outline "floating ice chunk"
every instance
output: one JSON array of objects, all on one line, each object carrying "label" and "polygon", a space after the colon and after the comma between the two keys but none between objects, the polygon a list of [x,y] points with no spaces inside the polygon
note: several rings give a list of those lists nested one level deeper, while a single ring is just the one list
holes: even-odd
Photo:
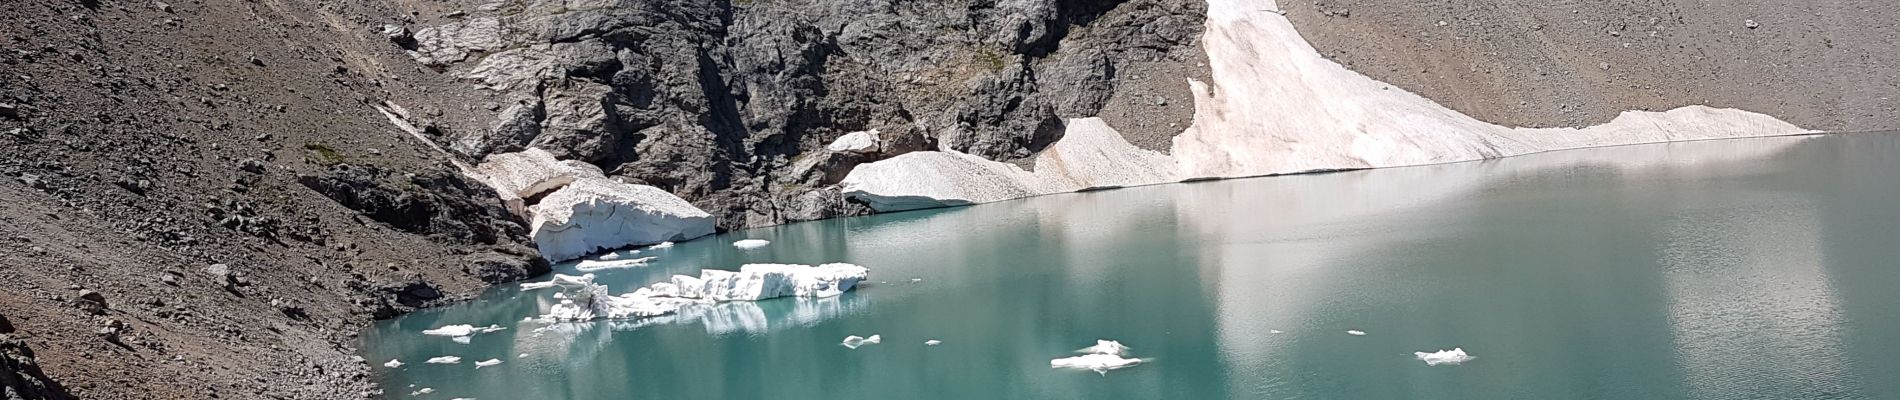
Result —
[{"label": "floating ice chunk", "polygon": [[522,283],[520,287],[524,290],[534,290],[559,286],[562,287],[578,287],[593,284],[594,274],[586,274],[577,276],[571,275],[555,274],[549,281],[541,282],[534,282]]},{"label": "floating ice chunk", "polygon": [[1362,336],[1366,335],[1366,332],[1358,330],[1349,330],[1345,332],[1350,335],[1357,336]]},{"label": "floating ice chunk", "polygon": [[1096,345],[1077,350],[1085,355],[1055,359],[1051,360],[1051,368],[1089,369],[1105,375],[1106,371],[1110,370],[1130,367],[1142,363],[1140,359],[1122,357],[1131,349],[1115,340],[1098,340]]},{"label": "floating ice chunk", "polygon": [[475,368],[479,369],[483,367],[486,367],[498,365],[502,363],[502,361],[498,359],[491,359],[475,362]]},{"label": "floating ice chunk", "polygon": [[386,368],[399,368],[404,364],[398,359],[392,359],[387,362],[383,364]]},{"label": "floating ice chunk", "polygon": [[430,394],[434,392],[434,389],[426,387],[415,391],[410,394],[413,396],[418,396]]},{"label": "floating ice chunk", "polygon": [[861,337],[854,335],[847,336],[843,341],[841,345],[850,349],[855,349],[864,345],[881,343],[881,336],[875,334],[868,337]]},{"label": "floating ice chunk", "polygon": [[584,272],[589,272],[608,269],[627,268],[645,266],[657,258],[649,256],[636,259],[626,260],[601,261],[587,260],[583,260],[576,265],[576,270]]},{"label": "floating ice chunk", "polygon": [[1269,332],[1271,334],[1280,334],[1284,332],[1279,330],[1274,330],[1270,329]]},{"label": "floating ice chunk", "polygon": [[918,283],[923,281],[923,279],[921,278],[914,278],[910,279],[911,284],[912,283]]},{"label": "floating ice chunk", "polygon": [[635,249],[637,250],[626,250],[610,252],[596,257],[596,260],[609,261],[618,260],[625,257],[638,254],[642,251]]},{"label": "floating ice chunk", "polygon": [[934,346],[938,345],[942,343],[942,341],[940,340],[930,339],[932,340],[926,340],[924,343],[928,346]]},{"label": "floating ice chunk", "polygon": [[667,242],[662,242],[658,244],[653,245],[648,248],[652,249],[664,249],[672,247],[674,243],[670,241],[665,241]]},{"label": "floating ice chunk", "polygon": [[461,362],[461,358],[457,356],[441,356],[428,359],[425,363],[434,364],[458,364]]},{"label": "floating ice chunk", "polygon": [[472,337],[470,336],[458,336],[451,339],[454,343],[462,344],[470,344]]},{"label": "floating ice chunk", "polygon": [[461,325],[449,325],[433,329],[426,330],[421,333],[426,335],[439,336],[450,336],[455,337],[470,336],[476,334],[493,332],[507,329],[498,325],[491,325],[487,327],[477,327],[470,325],[463,324]]},{"label": "floating ice chunk", "polygon": [[1085,355],[1062,358],[1051,360],[1051,368],[1087,369],[1095,371],[1105,375],[1106,371],[1130,367],[1140,364],[1142,360],[1134,358],[1126,358],[1111,354],[1087,354]]},{"label": "floating ice chunk", "polygon": [[1077,350],[1078,353],[1103,354],[1120,356],[1126,354],[1130,348],[1114,340],[1098,340],[1096,345]]},{"label": "floating ice chunk", "polygon": [[1435,366],[1443,364],[1458,365],[1476,358],[1469,355],[1460,348],[1455,348],[1451,350],[1440,350],[1436,352],[1414,352],[1416,358],[1428,364],[1428,366]]},{"label": "floating ice chunk", "polygon": [[737,241],[731,244],[736,248],[749,250],[764,247],[770,244],[770,241],[759,239],[746,239]]},{"label": "floating ice chunk", "polygon": [[454,398],[450,400],[477,400],[474,398]]}]

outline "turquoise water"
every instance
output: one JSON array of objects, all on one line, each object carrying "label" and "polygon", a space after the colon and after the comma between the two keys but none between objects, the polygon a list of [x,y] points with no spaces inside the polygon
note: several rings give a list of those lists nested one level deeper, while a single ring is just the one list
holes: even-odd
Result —
[{"label": "turquoise water", "polygon": [[[1858,134],[1684,143],[1578,150],[1483,162],[1157,186],[1045,197],[978,206],[803,223],[720,235],[639,254],[660,257],[649,267],[595,272],[619,293],[677,273],[757,262],[862,264],[872,269],[871,283],[841,297],[722,304],[699,318],[569,324],[543,330],[519,320],[546,310],[550,293],[498,288],[470,303],[403,317],[368,330],[365,351],[393,398],[429,386],[432,398],[533,399],[571,398],[980,399],[1028,398],[1323,399],[1769,399],[1900,398],[1900,197],[1900,134]],[[1099,338],[1120,340],[1147,363],[1105,374],[1048,367]],[[511,327],[462,344],[417,333],[437,326],[462,323]],[[1427,366],[1411,353],[1461,347],[1478,358],[1462,365]],[[844,336],[881,334],[883,343],[850,350],[837,344]],[[741,252],[728,244],[743,237],[772,240],[764,249]],[[423,364],[424,358],[461,355],[462,365]],[[472,363],[491,358],[505,363],[476,370]],[[379,365],[393,357],[409,364],[393,370]]]}]

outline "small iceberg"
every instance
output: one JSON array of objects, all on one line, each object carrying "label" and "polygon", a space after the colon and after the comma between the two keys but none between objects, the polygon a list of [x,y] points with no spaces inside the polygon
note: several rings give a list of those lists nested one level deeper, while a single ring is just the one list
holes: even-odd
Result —
[{"label": "small iceberg", "polygon": [[770,244],[770,241],[759,239],[746,239],[744,240],[740,240],[732,243],[733,246],[740,249],[747,250],[755,249],[764,247]]},{"label": "small iceberg", "polygon": [[481,333],[488,333],[507,329],[498,325],[491,325],[487,327],[475,327],[471,325],[462,324],[464,325],[450,325],[422,331],[423,335],[440,336],[449,336],[453,337],[468,336]]},{"label": "small iceberg", "polygon": [[1271,334],[1279,334],[1283,333],[1283,331],[1270,329],[1269,332]]},{"label": "small iceberg", "polygon": [[1052,368],[1086,369],[1105,375],[1107,371],[1135,366],[1142,363],[1142,359],[1122,357],[1131,349],[1115,340],[1098,340],[1096,345],[1081,349],[1076,352],[1088,353],[1080,356],[1053,359],[1050,363]]},{"label": "small iceberg", "polygon": [[650,249],[664,249],[672,247],[674,243],[670,241],[666,241],[658,244],[653,245],[648,248]]},{"label": "small iceberg", "polygon": [[383,364],[386,368],[399,368],[404,364],[398,359],[392,359],[387,362]]},{"label": "small iceberg", "polygon": [[1428,366],[1435,366],[1443,364],[1450,365],[1458,365],[1476,358],[1469,355],[1461,348],[1456,348],[1449,350],[1440,350],[1436,352],[1414,352],[1416,358],[1427,363]]},{"label": "small iceberg", "polygon": [[575,265],[576,270],[583,272],[590,272],[609,269],[629,268],[646,266],[658,257],[649,256],[635,259],[625,260],[614,260],[606,261],[584,260]]},{"label": "small iceberg", "polygon": [[1357,336],[1365,336],[1366,332],[1358,330],[1347,330],[1346,333],[1350,335]]},{"label": "small iceberg", "polygon": [[930,339],[932,340],[926,340],[924,343],[928,346],[934,346],[938,345],[942,343],[942,341],[940,340]]},{"label": "small iceberg", "polygon": [[426,387],[415,391],[410,394],[413,396],[418,396],[430,394],[434,392],[434,388],[426,388]]},{"label": "small iceberg", "polygon": [[454,342],[460,344],[470,344],[472,337],[470,336],[457,336],[450,339]]},{"label": "small iceberg", "polygon": [[475,368],[478,369],[485,367],[493,366],[501,364],[503,362],[500,360],[491,358],[491,359],[475,362]]},{"label": "small iceberg", "polygon": [[871,344],[877,344],[881,343],[881,335],[874,334],[869,337],[861,337],[854,335],[847,336],[842,342],[841,345],[850,349],[855,349],[861,346]]},{"label": "small iceberg", "polygon": [[525,283],[521,286],[524,291],[558,286],[563,290],[555,297],[561,301],[541,317],[541,321],[570,322],[600,319],[625,319],[653,317],[677,313],[683,307],[698,304],[712,304],[724,301],[753,301],[781,297],[834,297],[851,290],[868,277],[868,268],[840,262],[815,266],[790,264],[746,264],[737,271],[709,269],[701,270],[699,276],[678,275],[622,295],[608,295],[608,287],[593,282],[594,274],[575,276],[557,274],[547,282]]},{"label": "small iceberg", "polygon": [[441,356],[428,359],[425,363],[432,364],[458,364],[461,362],[461,358],[457,356]]}]

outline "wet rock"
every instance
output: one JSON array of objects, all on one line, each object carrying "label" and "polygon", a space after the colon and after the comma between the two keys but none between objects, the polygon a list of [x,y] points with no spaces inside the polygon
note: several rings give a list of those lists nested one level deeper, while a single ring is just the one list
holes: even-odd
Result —
[{"label": "wet rock", "polygon": [[518,281],[551,272],[550,265],[546,260],[536,256],[525,256],[511,255],[494,252],[484,252],[464,256],[464,263],[468,265],[470,273],[487,283],[495,284]]}]

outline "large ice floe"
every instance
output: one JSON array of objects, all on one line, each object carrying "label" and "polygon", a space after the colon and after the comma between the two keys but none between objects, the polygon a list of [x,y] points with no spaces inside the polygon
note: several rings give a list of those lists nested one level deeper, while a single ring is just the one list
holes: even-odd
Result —
[{"label": "large ice floe", "polygon": [[1116,341],[1110,340],[1098,340],[1096,345],[1081,349],[1076,351],[1084,355],[1053,359],[1050,363],[1052,368],[1087,369],[1104,375],[1107,371],[1135,366],[1143,362],[1140,358],[1125,358],[1130,348]]},{"label": "large ice floe", "polygon": [[594,283],[592,274],[577,276],[556,274],[550,281],[521,284],[524,290],[560,287],[563,291],[556,296],[562,301],[554,306],[541,318],[549,322],[565,322],[601,319],[626,319],[661,316],[678,312],[685,306],[730,301],[751,301],[782,297],[833,297],[853,289],[868,276],[868,268],[852,264],[832,263],[817,266],[786,264],[746,264],[737,271],[709,269],[701,270],[698,276],[678,275],[622,295],[610,295],[606,286]]},{"label": "large ice floe", "polygon": [[460,324],[456,325],[449,325],[422,331],[423,335],[460,337],[464,337],[482,333],[489,333],[507,329],[498,325],[492,325],[485,327],[477,327],[465,324]]},{"label": "large ice floe", "polygon": [[1450,350],[1441,350],[1434,352],[1415,352],[1415,357],[1420,360],[1425,362],[1428,366],[1449,365],[1458,365],[1476,358],[1469,355],[1461,348],[1455,348]]},{"label": "large ice floe", "polygon": [[1319,55],[1268,0],[1210,0],[1203,43],[1209,62],[1211,83],[1188,80],[1195,99],[1194,123],[1174,138],[1167,154],[1136,148],[1098,118],[1069,119],[1064,137],[1036,156],[1034,171],[953,151],[914,152],[856,167],[842,182],[844,193],[882,211],[963,205],[1090,189],[1331,170],[1406,166],[1485,159],[1564,149],[1675,141],[1802,134],[1811,132],[1760,113],[1693,105],[1664,112],[1630,111],[1603,125],[1581,128],[1511,128],[1483,122],[1396,87],[1361,75]]},{"label": "large ice floe", "polygon": [[713,216],[672,194],[652,186],[629,184],[607,178],[596,166],[572,160],[559,161],[546,151],[536,148],[529,148],[520,152],[489,155],[476,169],[482,180],[498,192],[511,209],[531,219],[531,235],[543,256],[552,261],[572,260],[600,250],[684,240],[712,234],[715,228]]}]

